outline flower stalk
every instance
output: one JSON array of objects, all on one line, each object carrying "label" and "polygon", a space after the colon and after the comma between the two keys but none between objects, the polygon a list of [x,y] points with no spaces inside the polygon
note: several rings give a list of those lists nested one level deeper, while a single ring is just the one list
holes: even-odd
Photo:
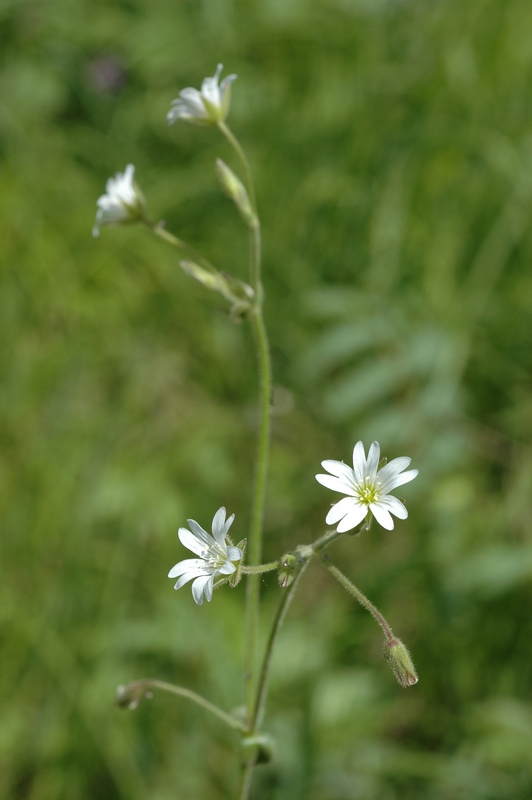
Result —
[{"label": "flower stalk", "polygon": [[149,696],[146,690],[157,689],[190,700],[221,720],[228,726],[242,733],[246,731],[245,727],[240,721],[192,690],[157,679],[142,679],[125,686],[118,687],[116,703],[122,707],[135,708],[142,697]]}]

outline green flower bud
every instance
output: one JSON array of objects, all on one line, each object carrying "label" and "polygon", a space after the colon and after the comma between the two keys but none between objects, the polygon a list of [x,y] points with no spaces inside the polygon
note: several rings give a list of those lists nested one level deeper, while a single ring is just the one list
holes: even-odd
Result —
[{"label": "green flower bud", "polygon": [[281,588],[286,588],[293,582],[295,575],[295,569],[298,564],[298,560],[294,554],[290,553],[286,553],[281,557],[278,572],[278,580]]},{"label": "green flower bud", "polygon": [[231,313],[234,318],[242,318],[252,309],[254,293],[252,288],[247,284],[234,277],[222,272],[207,269],[189,260],[181,260],[180,265],[185,273],[191,276],[207,288],[220,294],[232,304]]},{"label": "green flower bud", "polygon": [[405,688],[414,685],[418,682],[418,677],[410,655],[405,645],[399,639],[393,638],[385,641],[384,646],[384,654],[390,665],[400,685]]},{"label": "green flower bud", "polygon": [[230,199],[233,200],[246,224],[251,227],[256,227],[258,223],[257,217],[254,212],[247,192],[243,184],[225,162],[219,158],[216,159],[216,174],[223,190]]}]

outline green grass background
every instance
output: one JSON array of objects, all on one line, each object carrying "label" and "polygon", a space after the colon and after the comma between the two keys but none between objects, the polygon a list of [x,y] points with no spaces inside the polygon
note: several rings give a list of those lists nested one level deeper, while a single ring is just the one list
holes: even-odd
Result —
[{"label": "green grass background", "polygon": [[[152,214],[232,274],[246,275],[246,232],[213,177],[215,156],[237,164],[215,131],[165,126],[165,114],[180,89],[212,74],[218,61],[237,74],[229,122],[251,157],[264,229],[264,279],[276,385],[273,444],[266,516],[265,558],[322,535],[331,494],[313,480],[323,458],[349,460],[354,442],[377,438],[388,457],[410,454],[421,476],[403,490],[411,516],[391,533],[380,529],[338,543],[330,555],[376,603],[411,649],[421,679],[414,689],[400,689],[382,656],[380,633],[370,617],[318,567],[309,572],[286,622],[275,661],[266,727],[278,741],[277,761],[257,772],[252,800],[526,800],[532,796],[532,449],[532,9],[528,0],[34,0],[0,4],[0,368],[0,630],[0,796],[9,800],[190,800],[231,798],[237,772],[233,734],[187,702],[159,695],[131,713],[112,706],[116,684],[153,676],[187,685],[230,710],[242,702],[243,587],[217,592],[213,604],[195,607],[188,588],[176,594],[165,575],[185,554],[175,532],[191,516],[207,526],[220,504],[236,513],[235,538],[247,535],[256,419],[253,348],[248,327],[231,322],[221,302],[181,273],[177,252],[137,227],[103,231],[99,240],[90,238],[96,203],[108,177],[133,162]],[[272,576],[264,578],[264,634],[279,591]]]}]

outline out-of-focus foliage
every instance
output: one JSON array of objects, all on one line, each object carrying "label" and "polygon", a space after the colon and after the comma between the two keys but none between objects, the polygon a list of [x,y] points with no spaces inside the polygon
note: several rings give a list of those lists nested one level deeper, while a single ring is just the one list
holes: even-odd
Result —
[{"label": "out-of-focus foliage", "polygon": [[[226,145],[213,131],[164,124],[170,102],[184,86],[197,86],[220,62],[236,73],[230,122],[248,151],[256,179],[264,229],[266,304],[277,386],[266,532],[266,558],[320,535],[331,495],[313,480],[322,458],[349,459],[354,441],[378,439],[387,456],[411,454],[421,477],[404,489],[410,520],[340,542],[331,555],[377,604],[413,653],[421,682],[401,690],[382,657],[380,634],[373,621],[318,568],[310,570],[285,626],[275,661],[267,728],[278,738],[278,759],[258,773],[253,798],[288,800],[525,800],[532,795],[532,500],[532,15],[529,0],[195,0],[53,1],[11,0],[0,8],[1,287],[0,506],[1,513],[0,796],[14,800],[230,798],[236,772],[233,735],[188,703],[159,695],[131,713],[112,707],[115,685],[145,676],[184,683],[229,709],[241,703],[243,586],[217,593],[212,604],[196,608],[187,588],[176,594],[165,573],[183,554],[174,532],[190,516],[207,525],[221,503],[236,514],[235,537],[246,535],[256,418],[253,351],[248,329],[229,320],[220,302],[180,272],[177,253],[138,228],[104,230],[98,241],[90,237],[96,200],[108,177],[133,162],[152,214],[226,270],[245,279],[246,231],[215,183],[214,160],[218,155],[236,167]],[[278,591],[274,579],[265,579],[264,623],[271,617]]]}]

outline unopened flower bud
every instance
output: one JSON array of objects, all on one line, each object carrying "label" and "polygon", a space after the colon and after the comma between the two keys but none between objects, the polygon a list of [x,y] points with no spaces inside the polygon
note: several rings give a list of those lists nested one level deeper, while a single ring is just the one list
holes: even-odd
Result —
[{"label": "unopened flower bud", "polygon": [[278,580],[281,588],[286,588],[293,582],[295,575],[295,571],[298,561],[295,555],[291,553],[286,553],[281,557],[278,572]]},{"label": "unopened flower bud", "polygon": [[384,646],[384,654],[390,665],[400,685],[405,688],[414,685],[418,682],[418,677],[410,655],[405,645],[399,639],[393,638],[385,641]]},{"label": "unopened flower bud", "polygon": [[242,217],[248,226],[253,227],[257,226],[257,218],[254,212],[247,192],[243,184],[225,162],[221,159],[217,157],[216,164],[216,173],[221,186],[226,195],[235,203]]},{"label": "unopened flower bud", "polygon": [[181,260],[180,265],[185,273],[191,276],[207,288],[220,294],[232,304],[231,313],[235,318],[243,318],[253,306],[254,291],[248,284],[227,274],[214,270],[209,270],[189,260]]},{"label": "unopened flower bud", "polygon": [[121,708],[127,708],[133,710],[137,708],[144,696],[149,699],[153,697],[152,693],[146,690],[142,683],[133,683],[126,686],[122,685],[118,685],[115,700],[115,704]]}]

